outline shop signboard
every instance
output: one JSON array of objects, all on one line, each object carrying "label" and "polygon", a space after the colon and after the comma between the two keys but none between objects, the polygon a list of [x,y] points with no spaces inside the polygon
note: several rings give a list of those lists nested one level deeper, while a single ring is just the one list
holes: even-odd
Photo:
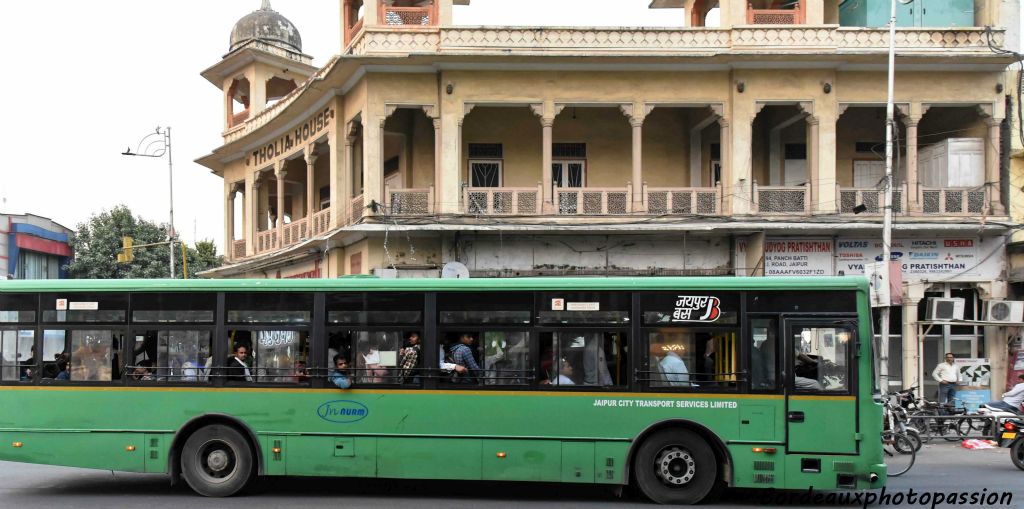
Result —
[{"label": "shop signboard", "polygon": [[[932,279],[936,277],[983,276],[987,268],[979,252],[981,240],[977,238],[951,237],[934,237],[936,238],[894,239],[891,246],[892,260],[900,263],[904,280]],[[836,242],[837,273],[844,275],[863,275],[867,264],[881,261],[882,243],[880,239],[841,239]]]},{"label": "shop signboard", "polygon": [[834,243],[832,239],[818,239],[804,238],[802,239],[771,239],[765,241],[764,256],[765,276],[830,276],[834,274]]}]

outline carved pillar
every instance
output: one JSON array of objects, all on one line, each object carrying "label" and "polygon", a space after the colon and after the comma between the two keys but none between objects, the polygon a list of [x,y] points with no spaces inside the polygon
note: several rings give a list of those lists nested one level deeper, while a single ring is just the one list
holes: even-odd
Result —
[{"label": "carved pillar", "polygon": [[551,213],[555,210],[553,200],[553,188],[552,169],[553,159],[552,155],[553,143],[553,128],[554,118],[541,117],[542,133],[542,166],[543,198],[542,210],[544,214]]},{"label": "carved pillar", "polygon": [[990,207],[988,213],[995,215],[1006,215],[1006,209],[1002,201],[1000,181],[1001,137],[1001,126],[1003,119],[990,117],[985,120],[988,127],[988,138],[986,148],[986,157],[985,180]]},{"label": "carved pillar", "polygon": [[631,180],[633,192],[632,201],[632,211],[643,211],[643,187],[644,183],[643,178],[642,149],[643,124],[646,116],[647,108],[644,103],[622,104],[620,108],[628,118],[632,129],[632,163]]},{"label": "carved pillar", "polygon": [[443,147],[442,132],[442,121],[440,117],[432,117],[432,121],[434,132],[434,198],[435,202],[433,205],[435,214],[441,213],[443,204],[441,191],[443,184],[441,167],[442,163],[442,151]]},{"label": "carved pillar", "polygon": [[246,194],[246,205],[245,209],[246,219],[247,244],[246,249],[247,256],[256,255],[257,238],[259,230],[259,214],[260,188],[262,184],[261,178],[262,172],[254,172],[252,181],[251,188]]},{"label": "carved pillar", "polygon": [[284,211],[284,206],[285,180],[287,173],[285,166],[286,161],[279,161],[276,165],[275,172],[277,193],[276,202],[276,223],[268,226],[276,230],[277,240],[277,247],[283,246]]},{"label": "carved pillar", "polygon": [[227,191],[225,199],[225,245],[224,249],[229,260],[235,260],[234,245],[234,225],[235,219],[234,215],[236,184],[227,184]]},{"label": "carved pillar", "polygon": [[918,152],[918,125],[921,117],[908,117],[902,118],[906,129],[906,173],[905,178],[907,185],[907,201],[909,212],[921,212],[921,206],[919,199]]},{"label": "carved pillar", "polygon": [[318,201],[319,195],[314,196],[316,191],[315,182],[315,166],[318,156],[315,150],[315,145],[311,145],[306,148],[305,155],[305,159],[307,167],[306,206],[306,215],[309,231],[312,232],[312,217],[316,208],[316,204]]},{"label": "carved pillar", "polygon": [[[902,383],[904,389],[912,387],[917,378],[920,360],[920,346],[917,327],[918,307],[920,300],[905,297],[903,301],[903,311],[902,338],[903,342]],[[882,380],[881,384],[887,384],[888,380]]]},{"label": "carved pillar", "polygon": [[718,121],[720,132],[719,149],[720,147],[720,181],[711,183],[719,186],[722,194],[719,213],[722,215],[727,215],[732,213],[731,200],[731,191],[734,187],[733,167],[732,160],[732,134],[729,121],[722,116]]},{"label": "carved pillar", "polygon": [[813,115],[806,116],[807,128],[807,161],[808,181],[806,186],[807,198],[807,209],[812,213],[816,212],[821,208],[818,199],[820,194],[817,188],[821,180],[820,173],[820,149],[819,145],[820,123],[819,119]]}]

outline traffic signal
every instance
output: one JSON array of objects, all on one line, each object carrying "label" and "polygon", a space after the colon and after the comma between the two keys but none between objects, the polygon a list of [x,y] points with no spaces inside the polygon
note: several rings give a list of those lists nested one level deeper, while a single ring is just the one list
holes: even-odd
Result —
[{"label": "traffic signal", "polygon": [[118,263],[129,263],[135,260],[133,251],[134,239],[129,236],[124,236],[122,239],[122,252],[118,254],[117,259]]}]

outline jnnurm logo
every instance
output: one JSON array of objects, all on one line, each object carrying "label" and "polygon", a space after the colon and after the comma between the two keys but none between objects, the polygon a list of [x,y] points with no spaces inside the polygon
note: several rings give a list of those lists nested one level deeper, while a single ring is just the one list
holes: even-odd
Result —
[{"label": "jnnurm logo", "polygon": [[342,400],[328,402],[321,405],[317,410],[317,415],[323,420],[336,423],[353,423],[365,419],[369,412],[366,406],[358,402]]}]

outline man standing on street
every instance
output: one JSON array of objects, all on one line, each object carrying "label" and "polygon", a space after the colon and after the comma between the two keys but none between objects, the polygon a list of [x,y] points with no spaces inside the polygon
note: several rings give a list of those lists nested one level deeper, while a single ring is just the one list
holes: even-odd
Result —
[{"label": "man standing on street", "polygon": [[945,362],[939,364],[932,373],[933,378],[939,383],[938,397],[939,404],[952,403],[955,396],[960,376],[959,370],[954,365],[955,356],[951,353],[945,353]]}]

